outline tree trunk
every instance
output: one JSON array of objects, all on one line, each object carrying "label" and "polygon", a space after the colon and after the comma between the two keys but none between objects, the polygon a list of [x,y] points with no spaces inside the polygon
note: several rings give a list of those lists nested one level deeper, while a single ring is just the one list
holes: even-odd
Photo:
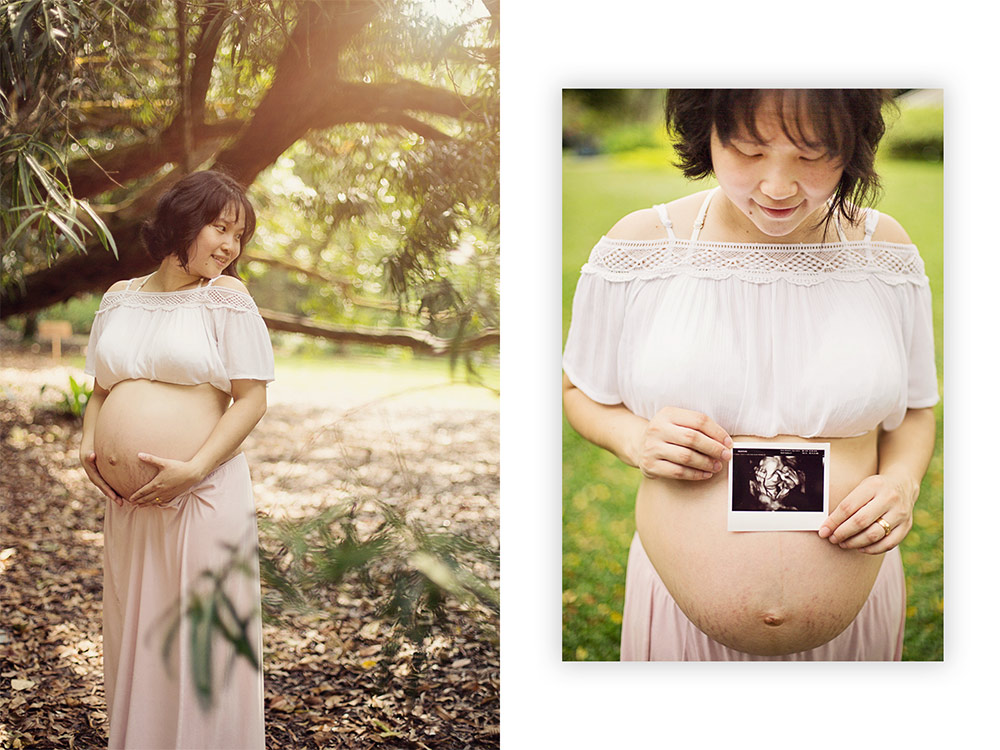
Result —
[{"label": "tree trunk", "polygon": [[2,304],[0,308],[0,319],[39,310],[82,293],[103,291],[115,281],[140,275],[153,269],[156,265],[141,246],[139,238],[140,222],[137,218],[127,223],[111,227],[119,250],[119,259],[97,247],[86,254],[76,254],[62,258],[53,266],[37,271],[25,279],[25,288],[23,292],[18,288],[4,289]]},{"label": "tree trunk", "polygon": [[302,8],[297,24],[277,64],[274,80],[238,141],[218,155],[216,165],[226,170],[236,179],[248,185],[258,173],[271,164],[289,147],[315,126],[314,111],[324,103],[337,104],[339,96],[338,73],[340,53],[346,43],[373,19],[379,8],[375,0],[359,2],[308,3]]}]

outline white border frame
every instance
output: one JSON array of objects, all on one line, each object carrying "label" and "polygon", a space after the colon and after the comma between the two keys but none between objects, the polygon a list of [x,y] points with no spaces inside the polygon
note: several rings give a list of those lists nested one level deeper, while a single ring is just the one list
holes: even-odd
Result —
[{"label": "white border frame", "polygon": [[[934,18],[896,5],[846,2],[835,7],[802,6],[793,13],[752,14],[734,4],[714,5],[710,20],[701,5],[622,2],[586,9],[562,3],[502,3],[502,265],[501,550],[501,749],[554,746],[578,749],[704,744],[706,736],[752,750],[801,742],[804,736],[818,750],[844,744],[829,727],[849,714],[854,736],[883,737],[887,715],[912,716],[914,706],[930,707],[917,719],[893,723],[893,742],[918,748],[953,744],[958,736],[992,729],[995,696],[977,686],[1000,671],[1000,651],[990,648],[1000,616],[1000,598],[983,593],[996,590],[996,533],[989,522],[995,498],[996,427],[1000,422],[1000,401],[996,397],[997,355],[987,343],[996,326],[1000,255],[986,241],[994,236],[1000,150],[994,149],[1000,102],[990,70],[995,68],[994,7],[959,3],[940,7]],[[920,85],[945,89],[944,464],[944,662],[595,663],[561,661],[562,592],[560,474],[561,412],[560,203],[559,181],[560,89],[566,87],[660,87],[676,83],[689,86],[838,86]],[[763,689],[782,694],[781,720],[745,695]],[[837,708],[817,706],[816,695],[841,695]],[[836,56],[817,46],[817,39],[835,40]],[[719,721],[718,705],[726,705],[726,721]],[[783,54],[762,54],[769,44]]]}]

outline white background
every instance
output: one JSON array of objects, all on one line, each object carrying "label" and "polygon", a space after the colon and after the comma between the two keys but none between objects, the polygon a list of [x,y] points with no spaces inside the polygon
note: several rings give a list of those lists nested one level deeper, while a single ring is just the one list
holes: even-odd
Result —
[{"label": "white background", "polygon": [[[1000,249],[996,226],[999,168],[996,10],[989,4],[742,2],[585,2],[502,0],[502,316],[501,501],[502,505],[501,736],[503,748],[716,747],[730,741],[742,747],[931,747],[988,732],[995,722],[998,633],[997,448]],[[863,664],[561,663],[560,316],[560,94],[563,87],[667,87],[671,86],[867,86],[944,88],[946,109],[945,244],[945,663]]]}]

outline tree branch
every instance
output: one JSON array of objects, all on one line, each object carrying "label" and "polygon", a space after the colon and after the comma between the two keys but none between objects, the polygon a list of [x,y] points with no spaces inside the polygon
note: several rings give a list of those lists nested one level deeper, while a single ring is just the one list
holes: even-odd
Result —
[{"label": "tree branch", "polygon": [[368,118],[368,122],[381,122],[386,124],[399,126],[428,140],[451,140],[450,136],[431,126],[405,114],[399,113],[374,114]]},{"label": "tree branch", "polygon": [[[336,341],[360,343],[379,346],[404,346],[423,353],[435,355],[448,354],[453,344],[448,340],[439,338],[425,332],[406,329],[380,329],[360,327],[345,328],[318,322],[302,316],[295,316],[268,310],[261,309],[260,313],[270,330],[299,333]],[[457,343],[460,351],[473,351],[499,344],[499,331],[491,330]]]},{"label": "tree branch", "polygon": [[303,4],[295,27],[276,65],[272,83],[238,142],[232,144],[218,156],[216,163],[244,184],[249,184],[257,174],[277,159],[287,148],[315,126],[306,114],[316,108],[317,101],[337,100],[340,53],[346,44],[370,22],[381,8],[378,0],[333,0],[326,2],[308,2]]},{"label": "tree branch", "polygon": [[190,160],[193,147],[193,136],[190,91],[190,83],[187,73],[187,39],[186,0],[174,0],[175,6],[177,46],[177,77],[179,92],[179,108],[167,130],[170,130],[179,123],[181,135],[181,161],[185,171],[190,171],[193,167]]},{"label": "tree branch", "polygon": [[216,52],[225,26],[221,15],[224,5],[218,1],[210,3],[201,19],[199,37],[195,45],[195,58],[188,75],[186,61],[186,1],[176,0],[178,48],[177,72],[180,86],[178,110],[172,121],[152,140],[140,142],[98,157],[83,157],[74,161],[70,168],[70,180],[76,198],[87,198],[151,173],[170,162],[182,163],[189,171],[195,161],[188,156],[203,145],[206,139],[228,137],[238,133],[244,122],[234,121],[205,125],[203,121],[206,101]]},{"label": "tree branch", "polygon": [[189,87],[190,106],[192,122],[199,124],[203,123],[205,107],[217,50],[222,38],[225,27],[225,18],[222,14],[224,3],[217,0],[208,4],[200,20],[199,38],[195,44],[195,58],[191,68]]},{"label": "tree branch", "polygon": [[[355,306],[386,311],[394,311],[400,308],[389,300],[369,299],[360,297],[354,293],[353,283],[350,279],[339,277],[333,277],[314,269],[303,268],[289,261],[277,258],[248,253],[244,253],[241,257],[241,262],[258,262],[280,269],[289,273],[302,274],[309,278],[340,289],[341,293]],[[405,311],[412,315],[418,314],[412,310]]]},{"label": "tree branch", "polygon": [[[69,176],[75,198],[84,199],[98,195],[112,188],[155,172],[165,164],[182,161],[183,142],[176,130],[167,130],[155,139],[118,147],[97,158],[87,156],[76,159],[69,165]],[[194,128],[194,150],[203,149],[207,143],[214,143],[213,152],[226,139],[238,133],[244,125],[242,121],[230,120]]]},{"label": "tree branch", "polygon": [[[309,113],[312,127],[323,128],[347,122],[364,121],[373,117],[397,119],[407,117],[409,112],[421,112],[441,115],[453,118],[461,118],[471,113],[478,99],[463,96],[449,89],[431,86],[412,81],[404,80],[393,83],[383,84],[364,84],[340,81],[335,86],[337,96],[317,98]],[[413,120],[417,127],[431,127]]]},{"label": "tree branch", "polygon": [[[238,142],[231,143],[215,162],[246,184],[310,129],[321,129],[351,122],[382,122],[398,125],[431,140],[449,137],[432,126],[413,118],[409,112],[422,112],[457,118],[467,115],[476,102],[449,90],[406,80],[388,84],[362,84],[339,81],[333,76],[340,53],[331,29],[335,26],[341,45],[346,42],[346,29],[334,22],[341,17],[349,17],[354,25],[363,26],[364,8],[336,15],[330,8],[341,4],[324,4],[320,10],[314,2],[307,5],[277,66],[274,82],[249,123],[231,120],[206,126],[194,112],[196,104],[203,115],[211,64],[224,27],[220,15],[204,26],[194,70],[191,91],[194,146],[201,147],[207,139],[231,137],[244,129]],[[153,172],[169,162],[183,162],[185,150],[180,126],[183,116],[170,124],[157,139],[119,148],[97,158],[84,157],[73,162],[69,174],[75,197],[85,199]],[[375,13],[375,3],[367,3],[370,13]],[[302,112],[301,116],[289,117],[289,112]]]}]

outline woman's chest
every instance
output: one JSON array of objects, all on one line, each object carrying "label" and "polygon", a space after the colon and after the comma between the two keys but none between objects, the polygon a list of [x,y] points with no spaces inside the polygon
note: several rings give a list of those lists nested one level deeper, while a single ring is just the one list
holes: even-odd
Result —
[{"label": "woman's chest", "polygon": [[620,354],[623,393],[646,412],[671,405],[695,409],[730,422],[733,429],[739,429],[740,418],[764,410],[773,415],[788,414],[792,424],[782,419],[782,431],[798,435],[832,411],[855,416],[892,410],[905,390],[905,341],[901,311],[895,298],[866,283],[825,284],[812,288],[779,283],[755,284],[724,280],[679,278],[638,287],[628,304]]},{"label": "woman's chest", "polygon": [[211,325],[200,309],[178,309],[138,315],[131,311],[112,311],[105,325],[105,329],[97,346],[98,360],[115,373],[127,373],[127,377],[142,377],[180,382],[187,382],[194,376],[210,373],[217,357],[217,346]]}]

